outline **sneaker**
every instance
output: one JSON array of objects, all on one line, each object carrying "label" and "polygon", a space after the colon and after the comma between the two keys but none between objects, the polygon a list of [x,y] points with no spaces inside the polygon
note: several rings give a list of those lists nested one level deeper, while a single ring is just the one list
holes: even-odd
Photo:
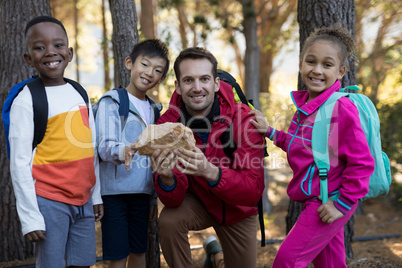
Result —
[{"label": "sneaker", "polygon": [[222,252],[222,249],[215,236],[211,236],[204,240],[203,245],[204,249],[206,253],[205,258],[204,256],[203,268],[213,268],[212,262],[211,260],[211,256],[216,254],[217,253]]}]

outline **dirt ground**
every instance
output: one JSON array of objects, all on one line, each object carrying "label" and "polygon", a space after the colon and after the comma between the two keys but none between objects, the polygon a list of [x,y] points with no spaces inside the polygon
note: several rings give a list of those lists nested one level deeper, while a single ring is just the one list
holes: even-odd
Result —
[{"label": "dirt ground", "polygon": [[[348,267],[353,268],[364,268],[385,267],[389,268],[402,267],[402,210],[397,210],[391,206],[389,200],[385,199],[373,199],[364,202],[364,215],[356,215],[354,228],[355,234],[355,239],[359,239],[363,237],[370,237],[375,240],[363,241],[356,241],[352,243],[354,255],[354,259],[348,260]],[[267,219],[265,228],[266,237],[268,241],[273,241],[277,239],[283,239],[285,236],[285,219],[287,212],[288,199],[283,196],[278,199],[273,198],[273,213]],[[203,240],[209,236],[215,234],[213,229],[210,228],[203,231],[195,232],[190,232],[189,237],[190,242],[193,249],[192,254],[195,268],[201,268],[204,255],[204,251],[202,247]],[[266,268],[271,267],[276,253],[280,245],[280,242],[267,244],[264,248],[258,245],[258,249],[257,268]],[[92,267],[101,268],[107,268],[107,261],[101,261]],[[392,235],[399,234],[399,237],[393,238],[386,238],[380,239],[379,236]],[[168,267],[162,255],[161,256],[161,268]],[[101,248],[98,246],[98,256],[101,256]],[[260,237],[260,231],[257,231],[257,237]],[[283,192],[276,188],[276,193]],[[160,210],[163,205],[159,205]]]},{"label": "dirt ground", "polygon": [[[365,201],[364,206],[365,214],[355,216],[355,238],[366,237],[376,237],[384,235],[398,234],[402,235],[402,210],[397,210],[391,207],[389,201],[376,199]],[[391,238],[377,239],[363,242],[357,241],[352,243],[352,247],[354,252],[354,259],[348,261],[348,267],[355,268],[365,268],[384,267],[391,268],[402,267],[402,236],[396,238]],[[283,205],[273,206],[273,214],[268,217],[265,233],[268,240],[283,239],[285,236],[285,217],[287,213],[287,207]],[[197,232],[191,232],[189,235],[190,242],[193,248],[192,255],[194,262],[194,267],[201,268],[204,255],[204,251],[202,247],[203,240],[209,236],[215,234],[213,229],[210,228],[203,231]],[[268,244],[264,247],[258,246],[258,256],[257,263],[258,268],[266,268],[271,267],[276,253],[280,245],[280,242]],[[92,267],[101,268],[107,268],[107,261],[101,261]],[[161,267],[168,267],[162,255],[161,258]],[[101,247],[98,245],[98,256],[101,256]],[[261,233],[257,231],[257,237]]]},{"label": "dirt ground", "polygon": [[[374,240],[364,241],[356,241],[352,243],[354,258],[348,261],[348,267],[355,268],[360,267],[364,268],[379,267],[402,267],[402,209],[398,210],[391,206],[389,198],[375,199],[364,201],[364,215],[356,215],[354,228],[355,234],[355,239],[367,237],[375,238]],[[266,238],[270,241],[277,239],[283,239],[285,236],[285,217],[287,213],[288,199],[285,192],[286,182],[289,178],[287,173],[276,173],[271,179],[269,185],[270,190],[268,194],[270,198],[272,206],[272,214],[268,216],[265,226]],[[214,230],[210,228],[203,231],[197,232],[190,232],[189,237],[192,248],[192,255],[194,262],[194,268],[202,267],[202,260],[204,256],[204,251],[202,247],[203,240],[209,236],[214,234]],[[257,260],[258,268],[264,268],[271,267],[276,253],[280,245],[280,241],[275,243],[269,243],[264,247],[258,246],[258,258]],[[0,267],[14,267],[18,266],[26,268],[35,266],[25,266],[25,265],[34,263],[34,259],[23,261],[18,261],[6,263],[0,263]],[[101,245],[100,224],[97,224],[97,256],[102,256]],[[105,261],[98,261],[92,268],[107,268],[107,262]],[[161,258],[161,268],[168,267],[164,259],[162,253]],[[400,237],[390,238],[378,238],[379,236],[392,235],[396,234]],[[159,203],[159,211],[163,206]],[[261,231],[257,231],[258,239]]]}]

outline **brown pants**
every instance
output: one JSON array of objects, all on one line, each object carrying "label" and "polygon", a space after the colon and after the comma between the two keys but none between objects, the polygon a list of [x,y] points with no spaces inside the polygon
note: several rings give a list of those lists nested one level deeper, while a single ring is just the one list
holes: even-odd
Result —
[{"label": "brown pants", "polygon": [[[232,225],[220,225],[214,219],[206,210],[202,203],[195,197],[191,194],[186,194],[185,198],[180,206],[176,208],[170,208],[164,207],[159,218],[159,229],[161,246],[165,259],[170,267],[178,268],[187,267],[192,267],[193,265],[188,237],[188,232],[202,230],[212,226],[215,230],[222,248],[225,266],[229,268],[251,268],[256,267],[257,249],[257,241],[256,237],[257,227],[257,215],[252,216]],[[215,263],[220,262],[222,254],[217,254]]]}]

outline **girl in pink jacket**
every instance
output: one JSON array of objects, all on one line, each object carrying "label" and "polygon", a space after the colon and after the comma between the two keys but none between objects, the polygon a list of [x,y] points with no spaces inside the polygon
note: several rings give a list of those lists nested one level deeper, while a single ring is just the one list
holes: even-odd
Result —
[{"label": "girl in pink jacket", "polygon": [[374,169],[374,160],[371,154],[363,131],[361,127],[357,107],[346,97],[340,98],[335,105],[331,120],[329,140],[329,151],[331,168],[328,174],[328,191],[330,199],[324,205],[320,199],[320,186],[318,172],[313,156],[311,147],[312,131],[315,117],[318,109],[335,91],[339,91],[341,85],[339,81],[344,75],[348,67],[348,57],[353,55],[356,45],[348,30],[335,24],[333,27],[316,29],[305,42],[300,55],[299,68],[302,80],[307,87],[308,91],[295,91],[291,93],[292,99],[297,109],[287,133],[275,129],[267,125],[261,112],[253,110],[251,113],[256,115],[256,121],[250,121],[260,132],[273,141],[275,145],[283,149],[287,154],[289,164],[293,171],[293,177],[288,186],[287,192],[292,201],[305,202],[301,214],[279,249],[272,267],[306,267],[312,262],[315,267],[347,267],[345,261],[344,232],[343,227],[354,213],[359,200],[368,193],[369,178]]}]

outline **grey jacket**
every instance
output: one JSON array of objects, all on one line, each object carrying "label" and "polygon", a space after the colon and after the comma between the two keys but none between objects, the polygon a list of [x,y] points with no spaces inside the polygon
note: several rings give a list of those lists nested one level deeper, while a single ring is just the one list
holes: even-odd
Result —
[{"label": "grey jacket", "polygon": [[[146,156],[141,156],[136,153],[132,161],[129,172],[125,169],[123,153],[125,147],[136,141],[146,127],[145,123],[140,116],[133,104],[129,101],[129,113],[125,125],[120,118],[118,109],[120,101],[118,93],[114,90],[111,90],[102,96],[97,105],[95,121],[96,125],[97,143],[100,162],[101,195],[132,194],[138,193],[155,195],[152,171],[149,163],[150,159]],[[159,116],[160,107],[147,97],[154,111],[152,115],[151,122],[156,122]]]}]

